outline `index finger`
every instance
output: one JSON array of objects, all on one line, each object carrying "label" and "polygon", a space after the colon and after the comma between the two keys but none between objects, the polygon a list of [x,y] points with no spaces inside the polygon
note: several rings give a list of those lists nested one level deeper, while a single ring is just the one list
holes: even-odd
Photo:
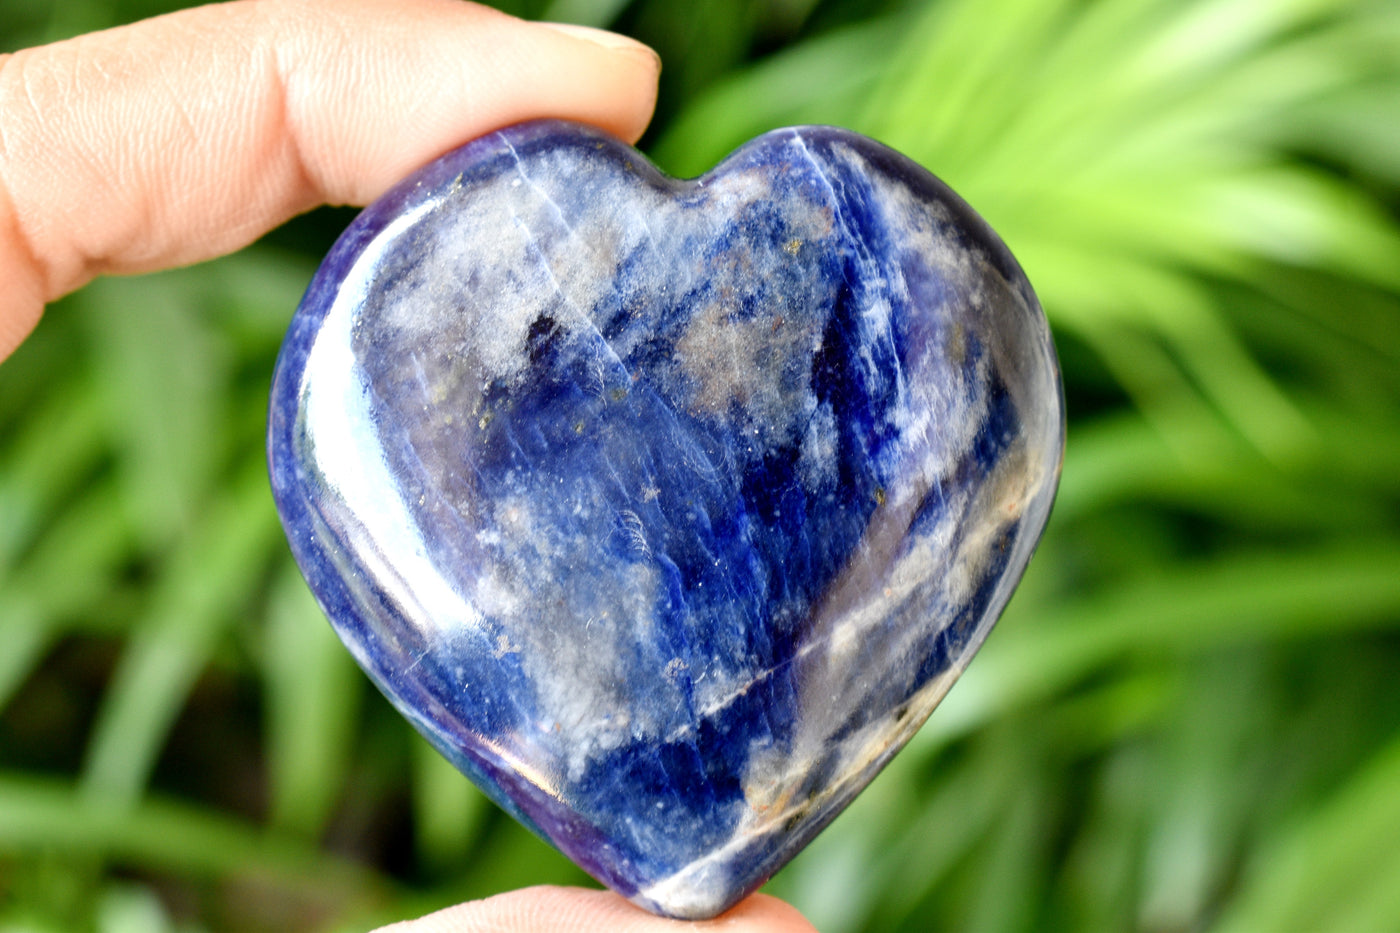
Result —
[{"label": "index finger", "polygon": [[365,204],[409,171],[466,139],[526,118],[556,116],[591,123],[632,141],[642,133],[653,106],[658,60],[642,45],[608,34],[531,24],[460,0],[241,0],[186,11],[0,58],[0,282],[0,359],[31,330],[45,304],[99,274],[140,272],[191,263],[237,249],[278,224],[321,203]]}]

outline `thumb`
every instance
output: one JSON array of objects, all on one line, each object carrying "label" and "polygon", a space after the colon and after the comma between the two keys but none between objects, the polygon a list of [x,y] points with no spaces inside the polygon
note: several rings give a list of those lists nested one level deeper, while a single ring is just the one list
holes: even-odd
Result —
[{"label": "thumb", "polygon": [[796,909],[775,898],[755,894],[721,916],[709,921],[679,921],[655,917],[632,905],[614,893],[562,887],[542,886],[519,890],[451,907],[420,919],[398,923],[381,929],[378,933],[599,933],[720,933],[817,933]]}]

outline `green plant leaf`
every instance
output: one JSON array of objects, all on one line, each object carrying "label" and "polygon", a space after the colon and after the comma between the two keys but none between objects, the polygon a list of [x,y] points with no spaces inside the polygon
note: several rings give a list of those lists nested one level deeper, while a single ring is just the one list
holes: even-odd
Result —
[{"label": "green plant leaf", "polygon": [[415,842],[424,865],[441,872],[446,872],[466,859],[478,842],[491,805],[482,793],[421,737],[414,736],[413,768],[414,772],[413,793]]},{"label": "green plant leaf", "polygon": [[1394,841],[1400,833],[1400,797],[1393,792],[1400,781],[1400,741],[1393,742],[1378,753],[1314,813],[1301,814],[1262,849],[1258,860],[1248,867],[1243,889],[1214,929],[1222,931],[1341,929],[1345,930],[1385,929],[1387,921],[1374,928],[1354,924],[1375,919],[1394,921],[1400,908],[1394,896],[1397,861]]},{"label": "green plant leaf", "polygon": [[293,563],[285,562],[269,597],[263,663],[268,723],[266,728],[272,789],[271,825],[315,838],[322,832],[344,785],[359,712],[363,679],[347,651],[335,636]]},{"label": "green plant leaf", "polygon": [[260,462],[236,482],[167,567],[153,593],[148,615],[137,623],[100,710],[90,739],[82,786],[91,799],[115,810],[130,806],[138,800],[166,736],[187,695],[222,634],[253,591],[279,532],[272,515],[263,467]]},{"label": "green plant leaf", "polygon": [[113,808],[94,802],[80,789],[60,781],[0,773],[0,851],[9,853],[54,850],[95,855],[151,870],[165,870],[188,876],[261,878],[296,889],[318,891],[348,903],[341,905],[366,907],[393,891],[391,885],[362,866],[318,852],[296,837],[266,832],[261,827],[218,813],[167,800],[151,799],[130,808]]}]

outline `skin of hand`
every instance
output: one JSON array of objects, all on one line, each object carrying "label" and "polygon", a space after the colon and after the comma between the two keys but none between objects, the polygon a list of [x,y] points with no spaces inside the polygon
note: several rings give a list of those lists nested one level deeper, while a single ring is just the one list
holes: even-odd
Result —
[{"label": "skin of hand", "polygon": [[[590,123],[632,143],[643,131],[653,110],[659,61],[650,49],[625,37],[579,27],[529,23],[459,0],[240,0],[195,9],[0,57],[0,283],[0,360],[34,328],[46,303],[103,274],[131,274],[190,264],[239,249],[293,216],[322,204],[366,204],[416,167],[471,138],[521,120],[555,116]],[[707,933],[814,933],[794,907],[758,894],[712,922],[686,923],[652,917],[611,892],[537,886],[462,905],[384,929],[397,933]]]},{"label": "skin of hand", "polygon": [[419,919],[384,927],[378,933],[580,933],[816,933],[813,927],[791,906],[769,895],[753,895],[717,919],[704,922],[668,920],[650,916],[613,893],[561,887],[542,886],[523,889],[446,909]]},{"label": "skin of hand", "polygon": [[364,205],[412,170],[462,142],[520,120],[551,115],[591,123],[631,142],[643,132],[653,109],[660,60],[642,44],[603,31],[529,23],[461,0],[243,0],[193,9],[0,57],[0,283],[0,360],[32,330],[45,304],[101,274],[136,273],[189,264],[236,250],[291,217],[323,203]]}]

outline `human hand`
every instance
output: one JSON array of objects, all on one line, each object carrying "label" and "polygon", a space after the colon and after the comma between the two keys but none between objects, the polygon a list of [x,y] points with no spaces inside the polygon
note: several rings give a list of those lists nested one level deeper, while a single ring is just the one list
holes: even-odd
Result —
[{"label": "human hand", "polygon": [[492,898],[458,905],[416,920],[406,921],[383,928],[376,933],[555,933],[725,933],[815,933],[814,929],[795,909],[780,900],[764,895],[753,895],[717,919],[702,922],[669,920],[652,916],[610,892],[561,887],[539,886],[506,893]]},{"label": "human hand", "polygon": [[193,263],[238,249],[291,217],[323,203],[365,205],[413,169],[462,142],[520,120],[554,115],[596,125],[632,142],[642,133],[653,109],[659,62],[653,52],[634,41],[602,31],[532,24],[458,0],[244,0],[189,10],[0,58],[0,327],[0,360],[33,329],[46,303],[104,273],[134,273]]}]

